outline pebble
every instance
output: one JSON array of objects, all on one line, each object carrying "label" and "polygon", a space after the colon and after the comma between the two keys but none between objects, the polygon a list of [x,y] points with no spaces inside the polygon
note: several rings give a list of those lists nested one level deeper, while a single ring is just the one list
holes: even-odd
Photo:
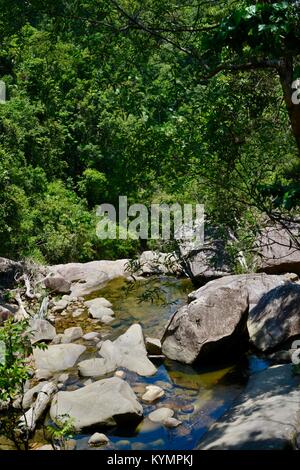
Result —
[{"label": "pebble", "polygon": [[144,443],[140,442],[134,442],[133,444],[132,442],[131,449],[136,451],[143,450],[146,448]]},{"label": "pebble", "polygon": [[183,405],[185,406],[181,407],[180,411],[185,414],[193,413],[194,411],[194,406],[192,405]]},{"label": "pebble", "polygon": [[155,401],[164,396],[165,392],[164,391],[161,387],[154,385],[148,385],[150,386],[146,386],[146,391],[142,397],[142,400],[146,402],[151,403]]},{"label": "pebble", "polygon": [[129,440],[121,440],[116,442],[116,446],[119,448],[128,448],[132,445],[131,444]]},{"label": "pebble", "polygon": [[108,437],[104,434],[96,432],[90,438],[88,442],[89,446],[96,446],[108,444],[109,441]]},{"label": "pebble", "polygon": [[122,379],[124,379],[126,375],[126,373],[125,372],[121,370],[117,370],[114,374],[114,376],[118,377]]},{"label": "pebble", "polygon": [[164,425],[169,428],[174,428],[179,426],[179,425],[183,423],[179,420],[173,417],[170,417],[163,421],[163,423]]},{"label": "pebble", "polygon": [[175,412],[171,409],[166,407],[161,407],[163,408],[158,408],[158,409],[150,413],[148,416],[149,419],[154,422],[159,422],[163,423],[166,419],[173,417],[174,413]]},{"label": "pebble", "polygon": [[84,340],[89,341],[94,340],[98,340],[98,339],[100,335],[99,333],[95,332],[89,332],[91,333],[86,333],[83,337]]},{"label": "pebble", "polygon": [[83,308],[79,308],[75,310],[74,310],[72,314],[72,317],[75,318],[80,316],[84,313],[84,309]]}]

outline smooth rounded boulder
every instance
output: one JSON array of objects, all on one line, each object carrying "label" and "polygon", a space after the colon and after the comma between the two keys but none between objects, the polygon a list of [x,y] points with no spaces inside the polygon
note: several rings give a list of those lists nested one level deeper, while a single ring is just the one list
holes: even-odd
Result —
[{"label": "smooth rounded boulder", "polygon": [[58,371],[62,371],[70,368],[74,366],[81,355],[86,349],[86,347],[81,345],[70,343],[72,344],[64,344],[50,345],[46,350],[34,349],[33,354],[34,359],[37,369],[40,369],[54,372]]},{"label": "smooth rounded boulder", "polygon": [[247,324],[250,340],[256,347],[262,351],[270,350],[278,347],[290,339],[300,335],[300,285],[296,284],[288,284],[273,289],[264,295],[254,309],[250,312]]},{"label": "smooth rounded boulder", "polygon": [[113,377],[108,379],[100,380],[77,390],[73,391],[64,391],[58,392],[52,401],[50,412],[51,419],[54,421],[61,420],[64,415],[73,419],[74,427],[79,430],[93,426],[110,425],[115,425],[122,421],[127,423],[140,421],[143,415],[143,409],[141,405],[138,401],[135,394],[128,383],[118,377]]},{"label": "smooth rounded boulder", "polygon": [[99,351],[100,356],[105,359],[105,364],[111,364],[112,370],[116,370],[117,368],[122,367],[137,373],[142,376],[150,376],[155,374],[157,369],[148,358],[144,340],[143,332],[141,326],[138,324],[132,324],[126,332],[117,338],[114,342],[107,340],[103,342]]},{"label": "smooth rounded boulder", "polygon": [[257,303],[263,295],[273,288],[290,282],[292,275],[279,276],[269,276],[265,274],[255,274],[253,275],[234,275],[212,281],[189,295],[190,304],[182,307],[175,313],[166,329],[162,341],[162,351],[167,357],[184,363],[191,364],[197,361],[207,361],[223,358],[227,355],[235,354],[240,350],[247,347],[247,332],[246,325],[248,313]]}]

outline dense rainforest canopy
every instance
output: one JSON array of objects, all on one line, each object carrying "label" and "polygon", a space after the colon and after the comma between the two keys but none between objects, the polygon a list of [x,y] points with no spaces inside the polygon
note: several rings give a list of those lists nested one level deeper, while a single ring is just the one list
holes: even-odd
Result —
[{"label": "dense rainforest canopy", "polygon": [[45,262],[55,262],[131,256],[139,249],[139,241],[99,241],[95,232],[95,206],[106,201],[117,205],[118,195],[127,195],[130,202],[204,202],[209,218],[222,227],[232,229],[244,242],[264,214],[269,216],[296,211],[300,196],[300,106],[297,99],[297,80],[300,76],[300,1],[182,0],[0,0],[0,78],[6,85],[7,101],[0,104],[0,255],[14,258],[29,257]]}]

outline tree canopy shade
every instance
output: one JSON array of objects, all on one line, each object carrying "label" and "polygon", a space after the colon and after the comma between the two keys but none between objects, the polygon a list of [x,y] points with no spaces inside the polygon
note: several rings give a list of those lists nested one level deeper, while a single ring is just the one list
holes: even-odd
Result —
[{"label": "tree canopy shade", "polygon": [[51,2],[40,0],[0,0],[0,77],[7,87],[7,102],[0,105],[0,255],[15,257],[30,256],[49,262],[132,255],[140,247],[136,241],[100,242],[94,234],[94,206],[103,202],[117,203],[119,195],[127,195],[129,202],[204,202],[208,213],[215,222],[236,230],[251,225],[256,218],[248,214],[249,207],[266,213],[279,206],[291,210],[298,204],[300,192],[298,180],[299,171],[300,107],[292,102],[292,82],[298,78],[299,32],[299,2],[260,2],[237,0],[55,0]]},{"label": "tree canopy shade", "polygon": [[300,2],[296,0],[288,2],[264,1],[249,2],[237,1],[203,1],[193,2],[163,1],[153,7],[153,1],[150,6],[148,2],[130,2],[130,8],[126,1],[111,0],[114,6],[124,20],[123,30],[127,28],[138,29],[155,37],[159,42],[163,41],[179,51],[185,53],[199,64],[199,78],[205,80],[221,72],[227,71],[232,73],[263,69],[269,69],[271,73],[276,73],[279,77],[293,133],[300,152],[300,107],[293,103],[292,96],[295,89],[292,85],[300,74],[299,62],[300,40]]}]

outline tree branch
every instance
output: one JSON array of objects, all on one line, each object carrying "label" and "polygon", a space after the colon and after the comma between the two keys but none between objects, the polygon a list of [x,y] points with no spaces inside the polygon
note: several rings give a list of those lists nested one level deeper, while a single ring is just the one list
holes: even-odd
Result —
[{"label": "tree branch", "polygon": [[265,59],[265,60],[246,62],[248,63],[240,64],[225,63],[219,65],[205,76],[204,75],[203,80],[208,80],[219,74],[220,72],[225,71],[229,72],[246,71],[262,69],[271,68],[279,68],[281,61],[279,60],[271,60]]}]

